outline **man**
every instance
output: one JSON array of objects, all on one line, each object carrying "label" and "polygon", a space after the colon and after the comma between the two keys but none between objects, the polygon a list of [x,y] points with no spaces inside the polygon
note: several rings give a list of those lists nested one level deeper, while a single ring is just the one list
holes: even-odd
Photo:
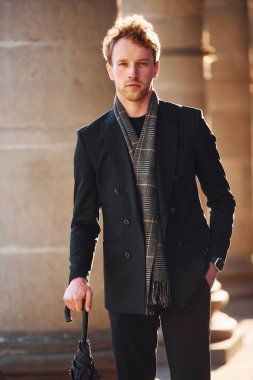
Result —
[{"label": "man", "polygon": [[[104,225],[104,255],[105,305],[109,312],[114,350],[119,380],[153,380],[156,374],[157,331],[161,323],[172,380],[210,380],[209,336],[210,290],[217,274],[223,267],[230,241],[235,203],[229,189],[216,147],[215,138],[206,124],[200,110],[181,106],[159,100],[153,88],[153,81],[159,73],[160,44],[151,24],[142,17],[134,15],[118,20],[108,32],[103,43],[103,50],[110,79],[114,81],[116,93],[113,109],[79,131],[74,161],[75,171],[74,209],[71,234],[70,273],[70,283],[63,297],[69,309],[81,311],[84,299],[86,311],[91,311],[92,293],[88,280],[96,240],[100,230],[98,223],[99,208],[102,208]],[[207,223],[199,199],[195,176],[197,176],[210,208],[210,227]]]}]

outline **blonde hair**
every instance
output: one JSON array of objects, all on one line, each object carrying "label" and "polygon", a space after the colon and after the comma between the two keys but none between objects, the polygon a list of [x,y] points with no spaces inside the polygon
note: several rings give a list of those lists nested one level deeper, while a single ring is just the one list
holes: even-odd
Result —
[{"label": "blonde hair", "polygon": [[154,64],[159,61],[161,48],[159,40],[158,35],[154,32],[152,24],[145,20],[143,16],[139,15],[132,15],[124,18],[120,18],[116,20],[112,28],[109,29],[103,41],[103,55],[106,61],[110,64],[112,63],[112,56],[113,48],[116,42],[120,39],[125,37],[130,39],[134,42],[138,43],[143,46],[151,49],[153,54],[154,60]]}]

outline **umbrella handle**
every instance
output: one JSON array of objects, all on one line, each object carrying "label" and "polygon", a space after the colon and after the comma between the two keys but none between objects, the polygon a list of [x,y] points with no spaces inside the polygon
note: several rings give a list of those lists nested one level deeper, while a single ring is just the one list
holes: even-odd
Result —
[{"label": "umbrella handle", "polygon": [[[82,325],[81,336],[81,340],[87,340],[88,334],[88,312],[83,307],[82,316]],[[72,322],[71,312],[69,308],[65,305],[64,311],[65,321],[68,322]]]},{"label": "umbrella handle", "polygon": [[86,341],[88,337],[88,312],[84,309],[86,308],[83,308],[82,315],[82,323],[81,340],[82,340]]},{"label": "umbrella handle", "polygon": [[68,308],[66,304],[64,308],[64,313],[65,321],[68,322],[72,322],[71,312],[69,308]]}]

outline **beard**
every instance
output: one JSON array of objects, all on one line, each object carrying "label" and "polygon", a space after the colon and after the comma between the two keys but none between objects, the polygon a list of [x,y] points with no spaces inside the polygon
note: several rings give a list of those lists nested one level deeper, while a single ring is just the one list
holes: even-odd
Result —
[{"label": "beard", "polygon": [[130,87],[126,85],[125,85],[118,89],[119,92],[126,100],[131,101],[139,101],[145,98],[149,92],[151,88],[151,85],[142,85],[141,83],[137,83],[140,85],[136,87]]}]

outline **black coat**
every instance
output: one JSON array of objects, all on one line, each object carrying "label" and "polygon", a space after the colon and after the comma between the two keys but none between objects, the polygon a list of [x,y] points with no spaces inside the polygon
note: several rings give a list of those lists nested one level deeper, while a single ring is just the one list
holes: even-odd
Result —
[{"label": "black coat", "polygon": [[[206,124],[200,110],[160,101],[158,110],[157,127],[157,169],[160,212],[166,259],[172,292],[173,296],[180,307],[184,306],[189,300],[200,283],[208,267],[210,257],[220,257],[225,260],[231,237],[235,202],[230,192],[216,147],[215,138]],[[103,246],[104,250],[105,306],[114,311],[126,313],[143,313],[145,308],[145,249],[141,213],[137,198],[137,193],[132,166],[124,138],[112,109],[91,124],[79,130],[74,160],[75,185],[74,196],[74,209],[71,234],[70,273],[70,280],[79,276],[85,277],[90,271],[96,239],[100,230],[98,223],[99,208],[102,207],[104,236]],[[198,177],[201,187],[207,198],[207,204],[210,209],[210,228],[207,222],[200,203],[195,176]]]}]

